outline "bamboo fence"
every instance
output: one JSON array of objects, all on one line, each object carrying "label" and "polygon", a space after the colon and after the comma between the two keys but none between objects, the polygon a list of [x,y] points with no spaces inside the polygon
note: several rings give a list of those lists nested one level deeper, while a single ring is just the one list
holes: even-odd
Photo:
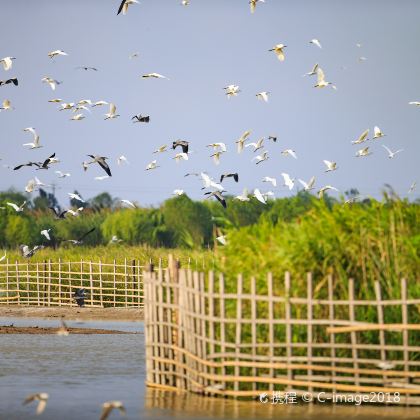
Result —
[{"label": "bamboo fence", "polygon": [[[255,277],[247,281],[238,275],[235,291],[222,274],[194,272],[188,269],[181,269],[171,260],[168,269],[155,271],[146,269],[144,275],[146,360],[147,366],[147,385],[162,390],[181,390],[204,394],[238,397],[257,397],[264,392],[310,392],[315,395],[323,392],[330,396],[333,392],[369,395],[373,392],[400,396],[399,401],[388,398],[387,402],[420,405],[420,344],[418,326],[409,324],[410,309],[417,309],[420,299],[408,299],[405,279],[401,280],[401,295],[395,299],[382,299],[379,281],[375,283],[376,300],[360,300],[355,298],[355,284],[349,280],[347,298],[334,298],[334,279],[328,277],[326,298],[315,299],[312,275],[307,276],[307,296],[293,296],[291,277],[287,272],[283,281],[278,282],[269,274],[264,286],[257,286]],[[384,323],[391,308],[398,309],[402,323],[388,325]],[[364,310],[376,311],[377,324],[367,323]]]},{"label": "bamboo fence", "polygon": [[85,306],[94,307],[142,307],[144,298],[143,287],[143,265],[136,259],[107,263],[100,261],[87,261],[67,262],[59,260],[57,261],[46,260],[42,262],[11,262],[7,260],[0,264],[0,304],[13,305],[62,306],[77,306],[73,296],[77,289],[84,288],[87,294],[85,301]]}]

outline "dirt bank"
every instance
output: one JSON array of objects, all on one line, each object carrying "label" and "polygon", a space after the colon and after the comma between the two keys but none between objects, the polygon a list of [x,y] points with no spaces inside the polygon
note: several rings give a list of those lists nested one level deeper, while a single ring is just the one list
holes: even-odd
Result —
[{"label": "dirt bank", "polygon": [[[12,325],[5,326],[0,326],[0,334],[35,334],[39,335],[52,334],[56,334],[59,332],[59,328],[31,327],[16,327]],[[74,328],[68,327],[67,330],[68,334],[134,334],[131,332],[126,332],[114,330],[97,329],[87,328]]]},{"label": "dirt bank", "polygon": [[88,320],[101,321],[143,321],[143,309],[135,308],[91,308],[87,307],[83,308],[75,307],[41,307],[0,305],[0,317],[42,318],[47,318],[47,319],[64,317],[67,320],[79,320],[84,321]]}]

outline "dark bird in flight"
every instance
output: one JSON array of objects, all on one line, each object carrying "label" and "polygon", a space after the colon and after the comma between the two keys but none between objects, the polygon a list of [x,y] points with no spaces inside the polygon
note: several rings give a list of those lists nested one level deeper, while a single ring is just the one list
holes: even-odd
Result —
[{"label": "dark bird in flight", "polygon": [[65,219],[65,217],[68,212],[68,210],[65,210],[59,211],[54,207],[49,207],[49,209],[53,211],[55,215],[55,218],[56,220]]},{"label": "dark bird in flight", "polygon": [[12,83],[16,86],[18,86],[18,80],[15,76],[15,78],[13,78],[5,80],[0,80],[0,86]]},{"label": "dark bird in flight", "polygon": [[78,69],[82,69],[86,71],[90,70],[97,71],[98,71],[98,69],[94,67],[84,66],[79,66],[75,68]]},{"label": "dark bird in flight", "polygon": [[25,164],[22,164],[18,165],[12,169],[14,170],[18,170],[25,166],[38,166],[36,167],[40,168],[42,164],[42,162],[29,162]]},{"label": "dark bird in flight", "polygon": [[226,174],[222,174],[220,178],[220,183],[222,183],[224,178],[233,177],[236,183],[239,181],[239,177],[238,173],[224,173]]},{"label": "dark bird in flight", "polygon": [[59,160],[55,158],[55,153],[54,153],[46,159],[45,160],[45,161],[41,163],[41,165],[35,170],[45,169],[49,169],[49,165],[53,163],[57,163],[58,161]]},{"label": "dark bird in flight", "polygon": [[107,157],[103,157],[95,155],[86,155],[94,159],[90,162],[85,162],[83,166],[86,171],[87,169],[87,165],[95,163],[98,163],[101,167],[107,174],[107,175],[111,177],[112,176],[111,171],[107,163],[106,162]]},{"label": "dark bird in flight", "polygon": [[172,149],[176,150],[176,147],[181,146],[182,150],[182,152],[188,154],[188,152],[189,142],[187,141],[181,140],[177,140],[172,143]]},{"label": "dark bird in flight", "polygon": [[23,164],[18,165],[12,169],[14,170],[18,170],[25,166],[37,166],[36,170],[45,169],[49,169],[49,165],[53,163],[57,163],[58,161],[59,160],[55,158],[55,153],[54,153],[42,162],[30,162]]},{"label": "dark bird in flight", "polygon": [[214,192],[207,192],[204,194],[209,196],[206,198],[209,198],[213,196],[221,203],[224,208],[227,208],[226,200],[225,199],[222,195],[221,192],[217,191],[212,191]]},{"label": "dark bird in flight", "polygon": [[270,136],[272,135],[268,136],[268,139],[273,141],[274,142],[278,141],[277,140],[277,136]]},{"label": "dark bird in flight", "polygon": [[77,239],[74,239],[66,240],[66,242],[70,242],[75,245],[79,245],[83,244],[83,242],[84,238],[88,236],[88,235],[94,231],[95,231],[95,227],[85,233]]},{"label": "dark bird in flight", "polygon": [[146,123],[149,123],[150,119],[150,116],[143,116],[140,114],[138,115],[134,115],[132,118],[132,120],[136,120],[132,122],[135,123],[142,122]]}]

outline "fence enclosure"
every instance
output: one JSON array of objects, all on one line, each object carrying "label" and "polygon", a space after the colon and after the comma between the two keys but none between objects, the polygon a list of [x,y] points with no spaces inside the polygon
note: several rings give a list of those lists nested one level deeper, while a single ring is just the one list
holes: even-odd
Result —
[{"label": "fence enclosure", "polygon": [[[328,278],[326,285],[328,298],[313,299],[314,287],[311,275],[307,276],[307,296],[293,297],[292,280],[287,272],[282,282],[282,293],[277,292],[279,280],[275,284],[271,275],[267,276],[266,284],[258,287],[255,277],[247,280],[238,275],[235,290],[231,290],[232,282],[225,282],[224,275],[206,274],[177,268],[173,263],[167,270],[145,271],[144,278],[146,359],[147,363],[147,385],[162,389],[184,390],[206,394],[239,397],[256,397],[264,392],[283,391],[325,393],[339,392],[352,394],[379,392],[389,400],[398,392],[400,400],[393,403],[420,404],[420,360],[419,325],[409,325],[409,310],[420,304],[420,299],[407,299],[405,279],[401,281],[401,295],[398,299],[382,300],[380,284],[375,282],[376,300],[371,301],[355,299],[354,282],[349,280],[347,300],[334,298],[333,277]],[[390,325],[383,324],[391,307],[400,313],[402,323]],[[375,310],[378,322],[368,324],[361,316],[363,310]]]},{"label": "fence enclosure", "polygon": [[105,263],[101,261],[88,261],[66,262],[60,260],[56,261],[47,260],[43,262],[8,262],[0,263],[0,304],[36,305],[41,306],[78,306],[73,298],[74,292],[80,288],[85,288],[88,295],[84,305],[92,307],[143,307],[143,265],[137,260],[126,260],[122,262]]}]

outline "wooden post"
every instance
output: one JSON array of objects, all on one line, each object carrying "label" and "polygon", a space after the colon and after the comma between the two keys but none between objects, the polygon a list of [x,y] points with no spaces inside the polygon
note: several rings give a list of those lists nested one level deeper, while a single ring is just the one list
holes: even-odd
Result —
[{"label": "wooden post", "polygon": [[60,257],[58,260],[58,298],[59,306],[63,305],[62,304],[62,262]]},{"label": "wooden post", "polygon": [[103,261],[99,260],[99,286],[100,300],[100,304],[102,308],[103,306],[103,286],[102,269],[102,262]]},{"label": "wooden post", "polygon": [[[308,321],[307,328],[307,363],[311,365],[312,363],[312,352],[313,330],[313,309],[312,304],[313,292],[312,273],[307,273],[307,317]],[[309,380],[312,380],[312,370],[308,370],[306,374],[310,377]],[[308,391],[312,393],[314,388],[308,386]]]},{"label": "wooden post", "polygon": [[285,325],[286,331],[285,330],[286,338],[286,355],[288,367],[287,370],[287,375],[289,380],[293,379],[293,372],[289,366],[291,364],[292,352],[292,340],[291,319],[291,315],[290,292],[290,288],[291,284],[290,277],[290,273],[286,271],[284,281],[285,279],[285,319],[286,327]]},{"label": "wooden post", "polygon": [[[214,272],[209,270],[208,277],[208,314],[209,322],[208,320],[209,332],[209,349],[210,355],[213,355],[215,351],[214,317],[215,316],[214,305]],[[210,367],[210,373],[213,374],[215,373],[215,367]]]},{"label": "wooden post", "polygon": [[[384,320],[382,302],[381,288],[378,280],[375,280],[374,285],[375,292],[377,304],[377,315],[379,324],[383,324]],[[383,330],[379,330],[379,342],[380,358],[382,362],[386,362],[385,339],[385,333]],[[383,381],[385,382],[387,378],[383,374]]]},{"label": "wooden post", "polygon": [[7,257],[6,262],[6,297],[6,305],[9,305],[9,286],[9,260]]},{"label": "wooden post", "polygon": [[[257,318],[256,295],[256,280],[253,275],[251,278],[251,336],[252,346],[251,353],[254,361],[255,360],[257,351],[257,326],[256,322]],[[256,367],[252,367],[252,375],[255,377],[257,373]],[[255,392],[256,388],[256,382],[252,382],[252,388]]]},{"label": "wooden post", "polygon": [[[141,272],[140,267],[140,262],[141,261],[137,260],[137,288],[138,298],[137,303],[138,307],[141,307],[143,302],[142,293],[144,289],[142,290]],[[153,272],[154,268],[153,263],[151,266],[151,269]]]},{"label": "wooden post", "polygon": [[116,280],[116,261],[114,258],[113,263],[113,306],[116,307],[116,295],[117,291]]},{"label": "wooden post", "polygon": [[43,267],[43,306],[46,306],[47,304],[47,260],[44,260]]},{"label": "wooden post", "polygon": [[30,279],[29,268],[29,264],[30,263],[26,262],[26,301],[27,305],[30,305]]},{"label": "wooden post", "polygon": [[[223,355],[226,351],[225,342],[225,300],[224,296],[225,290],[225,285],[224,278],[223,274],[219,274],[219,291],[220,299],[219,297],[220,319],[220,351]],[[221,369],[221,375],[226,376],[226,368],[223,366]],[[225,388],[226,386],[226,382],[222,382],[222,387]]]},{"label": "wooden post", "polygon": [[[351,277],[348,284],[349,306],[349,319],[352,325],[355,321],[354,302],[354,281]],[[356,332],[351,332],[351,343],[352,353],[353,365],[354,369],[358,370],[359,366],[358,361],[358,353],[356,345],[357,345],[357,337]],[[355,371],[355,385],[359,386],[360,384],[359,377],[359,373]]]},{"label": "wooden post", "polygon": [[68,296],[70,304],[71,306],[73,303],[72,285],[71,270],[71,263],[69,260],[68,265]]},{"label": "wooden post", "polygon": [[41,305],[40,298],[40,286],[39,281],[40,283],[39,268],[39,264],[37,261],[36,266],[36,272],[37,294],[37,305],[39,306]]},{"label": "wooden post", "polygon": [[51,275],[51,259],[49,259],[48,262],[48,306],[51,306],[51,284],[52,280]]},{"label": "wooden post", "polygon": [[128,277],[127,268],[127,258],[125,258],[124,261],[124,287],[125,293],[124,291],[125,300],[124,298],[125,307],[129,306],[128,305],[127,285],[127,275]]},{"label": "wooden post", "polygon": [[[132,284],[131,291],[132,289],[131,296],[131,300],[132,306],[134,306],[135,298],[135,289],[136,291],[135,283],[136,275],[135,260],[133,259],[131,263],[132,279]],[[151,263],[150,261],[150,265],[152,265]]]},{"label": "wooden post", "polygon": [[[236,347],[235,351],[236,355],[235,361],[240,361],[240,346],[241,342],[242,310],[242,305],[243,283],[243,278],[240,273],[237,278],[237,283],[236,316],[237,321],[236,324],[236,334],[235,341]],[[235,376],[238,377],[240,376],[240,367],[235,365]],[[239,382],[235,380],[234,385],[234,390],[237,391],[239,390]]]},{"label": "wooden post", "polygon": [[20,304],[20,286],[19,271],[19,267],[17,259],[15,262],[16,272],[16,287],[18,295],[17,301],[19,306]]},{"label": "wooden post", "polygon": [[[273,296],[273,277],[271,271],[267,275],[267,286],[268,308],[268,314],[269,322],[268,326],[269,340],[270,345],[269,348],[269,362],[272,363],[274,355],[274,327],[273,323],[274,319]],[[272,378],[274,377],[274,369],[270,367],[269,373],[269,377]],[[269,390],[272,391],[274,390],[274,384],[270,382],[269,386]]]},{"label": "wooden post", "polygon": [[[408,318],[407,295],[407,290],[406,279],[402,277],[401,282],[401,298],[402,302],[401,306],[402,312],[402,324],[408,324],[409,322]],[[405,328],[402,333],[403,343],[403,349],[404,371],[407,372],[409,371],[409,350],[408,352],[409,344],[409,331]]]},{"label": "wooden post", "polygon": [[89,264],[89,272],[90,290],[90,298],[91,304],[93,307],[94,303],[94,294],[93,277],[93,271],[92,262],[90,259]]},{"label": "wooden post", "polygon": [[[332,322],[328,325],[331,327],[335,326],[333,322],[335,317],[334,303],[333,282],[333,278],[331,274],[329,274],[327,279],[328,281],[328,289],[329,311],[329,320]],[[335,334],[331,332],[330,337],[331,360],[331,364],[334,368],[336,364],[335,360],[336,358],[335,345]],[[332,382],[335,383],[336,370],[332,372],[333,378]],[[332,389],[335,391],[335,388]]]}]

